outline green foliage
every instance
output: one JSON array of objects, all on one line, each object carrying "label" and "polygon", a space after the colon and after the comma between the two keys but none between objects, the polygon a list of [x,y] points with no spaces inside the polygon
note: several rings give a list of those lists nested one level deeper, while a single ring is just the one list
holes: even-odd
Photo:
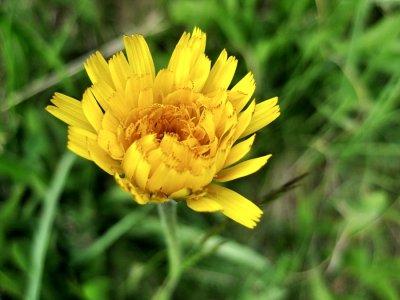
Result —
[{"label": "green foliage", "polygon": [[[236,81],[250,69],[255,75],[257,84],[256,99],[279,96],[282,114],[279,119],[258,134],[252,155],[274,153],[266,168],[251,177],[238,180],[230,185],[264,206],[264,218],[254,231],[247,230],[217,214],[196,214],[182,204],[178,205],[179,233],[184,255],[184,271],[173,299],[399,299],[400,271],[399,253],[400,213],[399,209],[400,139],[400,41],[398,31],[400,24],[400,5],[398,1],[365,0],[346,1],[308,0],[288,1],[201,0],[151,1],[94,1],[4,0],[0,7],[0,145],[0,299],[26,299],[37,292],[41,299],[150,299],[164,280],[167,269],[163,232],[153,205],[140,207],[115,185],[114,180],[83,159],[65,156],[66,128],[43,110],[55,90],[79,98],[88,82],[79,59],[96,49],[119,49],[121,35],[139,31],[146,35],[158,66],[163,66],[183,30],[191,31],[195,25],[207,32],[207,54],[214,60],[223,48],[239,59]],[[64,173],[56,168],[64,163]]]}]

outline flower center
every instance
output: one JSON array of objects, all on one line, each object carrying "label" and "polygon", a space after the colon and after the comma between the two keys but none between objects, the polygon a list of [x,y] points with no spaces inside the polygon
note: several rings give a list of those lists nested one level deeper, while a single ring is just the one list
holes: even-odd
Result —
[{"label": "flower center", "polygon": [[149,134],[155,134],[158,141],[161,141],[165,135],[174,136],[180,142],[184,144],[199,154],[204,154],[208,151],[207,147],[210,142],[210,140],[205,129],[200,125],[204,109],[192,103],[191,105],[185,104],[174,105],[154,104],[145,108],[136,108],[131,111],[123,126],[119,136],[122,143],[126,149],[137,140]]}]

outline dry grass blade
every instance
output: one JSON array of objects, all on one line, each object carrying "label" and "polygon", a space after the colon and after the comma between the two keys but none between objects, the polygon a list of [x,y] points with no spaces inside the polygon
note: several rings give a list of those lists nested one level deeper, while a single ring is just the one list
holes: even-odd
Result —
[{"label": "dry grass blade", "polygon": [[257,202],[263,204],[268,204],[277,199],[287,192],[299,186],[300,181],[302,181],[305,177],[309,175],[308,171],[296,177],[285,183],[280,187],[276,189],[272,190],[272,191],[260,197],[260,200]]}]

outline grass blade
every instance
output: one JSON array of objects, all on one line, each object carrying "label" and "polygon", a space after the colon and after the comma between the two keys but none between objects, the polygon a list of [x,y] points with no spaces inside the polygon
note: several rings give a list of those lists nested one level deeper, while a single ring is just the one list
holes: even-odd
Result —
[{"label": "grass blade", "polygon": [[69,172],[74,161],[75,157],[72,153],[67,152],[61,159],[56,170],[53,180],[46,194],[40,222],[33,242],[31,256],[31,269],[28,280],[28,285],[24,299],[29,300],[35,300],[39,298],[40,294],[41,283],[45,259],[52,226],[56,213],[58,200],[61,193]]}]

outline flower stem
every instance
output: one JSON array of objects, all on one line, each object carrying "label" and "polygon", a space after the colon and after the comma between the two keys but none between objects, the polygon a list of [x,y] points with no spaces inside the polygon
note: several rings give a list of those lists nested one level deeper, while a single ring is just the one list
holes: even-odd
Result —
[{"label": "flower stem", "polygon": [[177,203],[172,200],[168,201],[168,202],[158,205],[158,210],[163,231],[166,242],[168,258],[169,268],[167,277],[165,281],[154,296],[153,299],[156,300],[165,300],[170,299],[173,292],[179,280],[181,273],[181,252],[179,242],[178,243],[176,228],[177,230],[177,224],[176,209]]}]

